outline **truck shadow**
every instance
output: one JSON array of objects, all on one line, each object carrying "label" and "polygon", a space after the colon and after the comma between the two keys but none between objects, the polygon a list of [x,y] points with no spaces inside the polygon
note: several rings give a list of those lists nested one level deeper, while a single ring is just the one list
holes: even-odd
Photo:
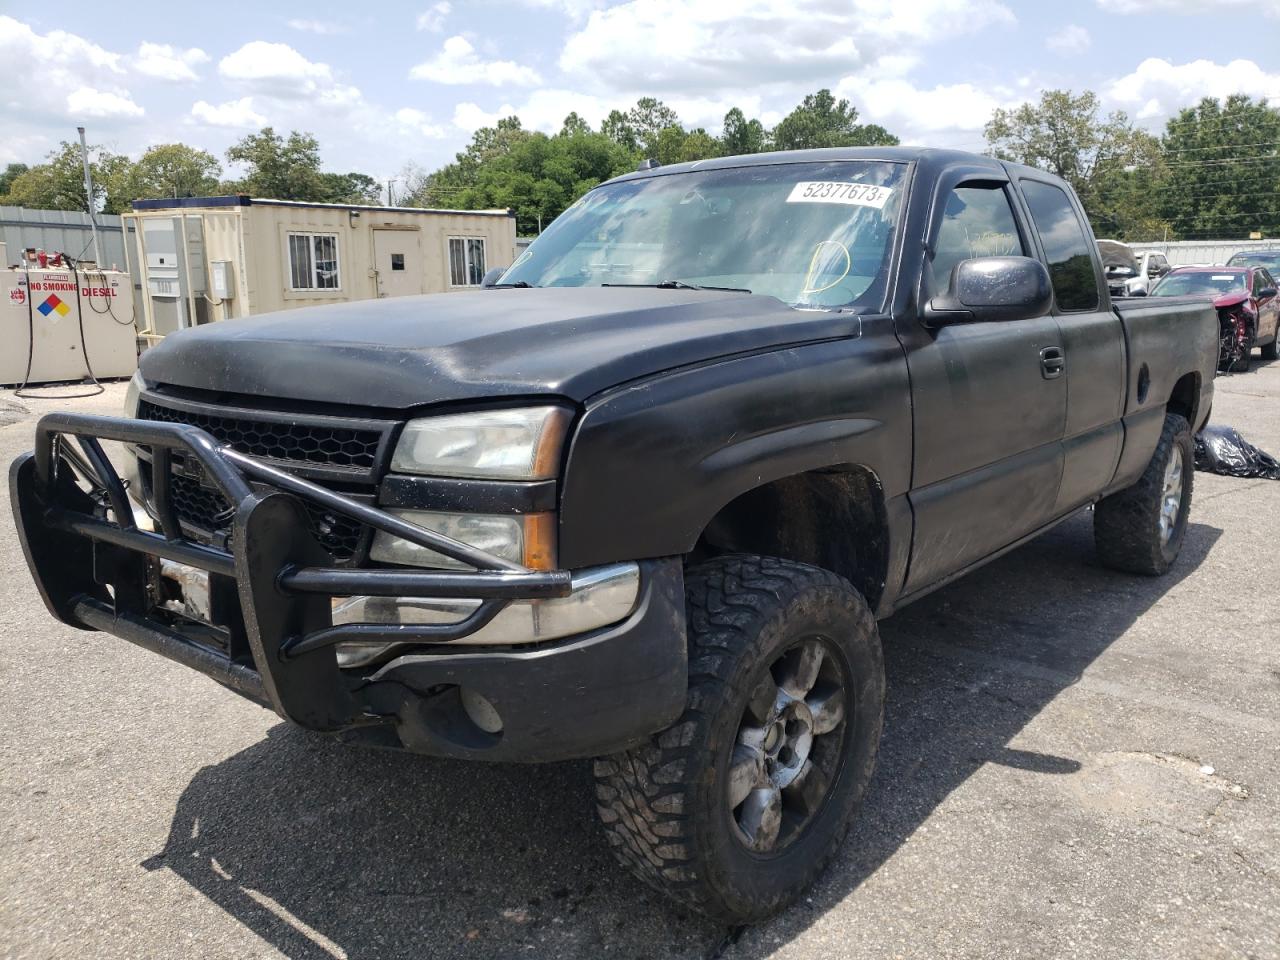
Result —
[{"label": "truck shadow", "polygon": [[1222,531],[1191,523],[1181,559],[1170,576],[1156,580],[1117,575],[1096,565],[1089,518],[1086,514],[883,622],[889,698],[879,769],[855,829],[826,876],[796,908],[743,935],[682,913],[616,868],[595,827],[590,765],[500,766],[458,763],[345,747],[280,724],[267,739],[197,774],[180,798],[165,848],[142,866],[172,870],[282,953],[292,958],[505,957],[519,953],[539,957],[649,957],[766,956],[855,889],[906,841],[946,797],[986,763],[1007,764],[1050,777],[1079,770],[1080,759],[1012,749],[1009,741],[1165,593],[1200,565]]}]

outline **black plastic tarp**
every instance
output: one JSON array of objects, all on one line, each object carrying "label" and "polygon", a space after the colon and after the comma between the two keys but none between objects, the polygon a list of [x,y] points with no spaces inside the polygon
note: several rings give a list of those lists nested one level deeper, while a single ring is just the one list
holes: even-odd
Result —
[{"label": "black plastic tarp", "polygon": [[1228,476],[1280,480],[1280,461],[1247,442],[1235,428],[1223,426],[1206,426],[1195,438],[1195,466],[1197,470]]}]

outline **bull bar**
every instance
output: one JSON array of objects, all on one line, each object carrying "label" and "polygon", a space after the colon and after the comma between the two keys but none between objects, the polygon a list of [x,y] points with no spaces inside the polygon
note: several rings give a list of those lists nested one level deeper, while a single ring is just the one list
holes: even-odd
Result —
[{"label": "bull bar", "polygon": [[[222,445],[202,429],[186,424],[53,412],[37,422],[35,450],[18,457],[9,472],[12,505],[24,554],[45,604],[55,617],[71,626],[110,633],[197,670],[293,722],[311,729],[333,731],[383,721],[353,696],[353,681],[338,669],[334,646],[351,640],[440,644],[461,641],[487,624],[511,601],[569,596],[572,587],[569,570],[534,571],[330,490]],[[302,499],[473,567],[474,571],[338,568],[310,531]],[[150,558],[166,559],[208,571],[238,612],[225,653],[150,615],[155,608]],[[227,550],[185,537],[170,499],[172,457],[192,458],[234,510]],[[332,624],[332,597],[357,594],[435,598],[473,598],[482,601],[464,620],[443,624]],[[148,446],[152,456],[152,505],[159,533],[138,528],[125,485],[101,446],[103,440]]]}]

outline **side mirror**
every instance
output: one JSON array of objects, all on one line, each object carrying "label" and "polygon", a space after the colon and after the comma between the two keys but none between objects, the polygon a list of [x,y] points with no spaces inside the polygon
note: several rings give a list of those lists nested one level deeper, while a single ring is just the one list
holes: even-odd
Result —
[{"label": "side mirror", "polygon": [[1012,321],[1035,318],[1048,313],[1052,304],[1052,288],[1047,269],[1037,260],[1021,256],[976,258],[962,261],[954,267],[948,292],[931,300],[924,310],[926,326],[933,327],[960,322]]},{"label": "side mirror", "polygon": [[1269,299],[1275,297],[1277,293],[1277,287],[1265,287],[1258,292],[1257,299],[1262,300]]},{"label": "side mirror", "polygon": [[1127,297],[1145,297],[1149,295],[1149,291],[1143,287],[1136,287],[1127,292]]},{"label": "side mirror", "polygon": [[480,284],[481,288],[490,288],[495,285],[508,268],[504,267],[494,267],[487,271],[484,275]]}]

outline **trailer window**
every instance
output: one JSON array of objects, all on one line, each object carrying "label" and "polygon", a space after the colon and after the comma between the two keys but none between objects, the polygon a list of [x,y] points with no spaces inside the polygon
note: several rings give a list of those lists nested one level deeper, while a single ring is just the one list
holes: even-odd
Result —
[{"label": "trailer window", "polygon": [[337,236],[332,234],[313,234],[289,233],[288,238],[289,266],[290,272],[289,280],[291,290],[340,289],[340,277]]},{"label": "trailer window", "polygon": [[1063,311],[1084,311],[1097,309],[1099,302],[1097,280],[1086,234],[1065,192],[1054,185],[1024,179],[1021,186],[1043,247],[1058,308]]},{"label": "trailer window", "polygon": [[486,272],[485,243],[483,238],[449,238],[449,253],[451,286],[479,286]]}]

